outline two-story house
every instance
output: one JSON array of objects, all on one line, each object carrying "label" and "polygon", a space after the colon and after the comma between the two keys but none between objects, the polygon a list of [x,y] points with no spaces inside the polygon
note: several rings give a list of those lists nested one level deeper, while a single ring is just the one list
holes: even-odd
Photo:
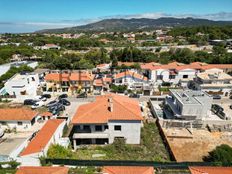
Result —
[{"label": "two-story house", "polygon": [[221,94],[226,96],[230,95],[231,92],[232,94],[232,76],[231,76],[228,74],[224,73],[222,69],[209,69],[211,70],[207,70],[204,72],[197,74],[197,76],[194,80],[200,87],[201,90],[206,91],[209,93],[216,93]]},{"label": "two-story house", "polygon": [[175,85],[187,86],[188,81],[194,79],[198,73],[208,70],[216,68],[221,69],[224,71],[222,72],[227,72],[232,71],[232,65],[230,64],[210,64],[199,62],[194,62],[189,64],[185,64],[177,62],[174,62],[166,64],[161,64],[152,62],[150,63],[141,64],[141,68],[150,81],[151,81],[155,84],[159,85],[165,82],[169,82],[170,84]]},{"label": "two-story house", "polygon": [[123,72],[122,72],[114,75],[113,80],[113,84],[118,85],[125,85],[129,88],[127,89],[142,89],[144,85],[145,86],[148,85],[148,81],[147,77],[144,76],[134,71],[128,70]]},{"label": "two-story house", "polygon": [[70,95],[72,95],[78,92],[79,91],[83,90],[86,92],[91,92],[93,88],[93,82],[94,76],[90,73],[86,71],[82,72],[83,71],[78,71],[74,72],[58,72],[47,74],[45,77],[45,86],[43,87],[43,91],[49,92],[60,93],[66,93]]},{"label": "two-story house", "polygon": [[73,141],[74,149],[76,149],[78,145],[87,144],[109,144],[113,143],[115,139],[119,138],[123,138],[127,144],[140,144],[140,135],[142,124],[142,117],[139,102],[133,99],[123,96],[112,94],[107,94],[109,95],[98,96],[94,102],[83,105],[79,107],[74,116],[72,121],[73,127],[73,135],[72,137]]},{"label": "two-story house", "polygon": [[210,112],[212,104],[212,97],[210,97],[210,95],[205,92],[201,91],[186,90],[178,89],[173,89],[171,90],[170,91],[170,95],[167,96],[165,102],[164,112],[166,116],[166,117],[187,120],[201,120],[211,113]]},{"label": "two-story house", "polygon": [[16,74],[5,83],[3,88],[1,90],[1,94],[4,95],[6,94],[16,96],[14,97],[21,99],[19,98],[35,97],[37,94],[37,90],[39,86],[40,82],[39,83],[39,78],[38,74],[34,73],[25,73],[23,74]]}]

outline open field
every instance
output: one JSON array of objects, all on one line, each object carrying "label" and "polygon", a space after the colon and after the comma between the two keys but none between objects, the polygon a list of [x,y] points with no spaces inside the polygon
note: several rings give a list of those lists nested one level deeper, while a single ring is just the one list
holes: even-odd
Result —
[{"label": "open field", "polygon": [[177,162],[192,161],[202,161],[203,157],[208,155],[208,152],[212,151],[214,149],[218,146],[222,144],[227,144],[231,146],[232,146],[232,133],[230,132],[214,132],[212,133],[206,130],[200,130],[194,129],[192,130],[192,134],[187,130],[185,129],[170,128],[166,129],[163,129],[165,135],[167,139],[174,156],[176,158]]}]

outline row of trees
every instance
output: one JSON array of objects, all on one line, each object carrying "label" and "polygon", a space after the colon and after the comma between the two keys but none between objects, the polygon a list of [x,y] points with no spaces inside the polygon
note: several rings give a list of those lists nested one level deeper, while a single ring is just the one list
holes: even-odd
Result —
[{"label": "row of trees", "polygon": [[172,29],[168,34],[174,37],[181,36],[182,36],[186,37],[188,41],[205,41],[211,39],[211,40],[216,39],[220,39],[225,40],[223,39],[228,39],[232,38],[232,26],[198,26],[196,27],[177,27]]}]

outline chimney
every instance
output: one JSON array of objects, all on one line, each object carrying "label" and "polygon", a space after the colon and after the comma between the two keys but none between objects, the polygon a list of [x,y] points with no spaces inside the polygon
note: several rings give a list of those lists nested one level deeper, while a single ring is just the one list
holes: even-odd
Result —
[{"label": "chimney", "polygon": [[112,97],[111,97],[109,98],[108,99],[108,110],[111,112],[113,112],[113,106]]}]

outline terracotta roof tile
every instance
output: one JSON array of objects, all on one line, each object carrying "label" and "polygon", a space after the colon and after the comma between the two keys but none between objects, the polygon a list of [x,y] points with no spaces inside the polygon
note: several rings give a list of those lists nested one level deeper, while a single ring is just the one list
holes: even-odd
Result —
[{"label": "terracotta roof tile", "polygon": [[154,174],[154,168],[152,167],[148,167],[132,166],[105,166],[103,169],[103,173],[106,174]]},{"label": "terracotta roof tile", "polygon": [[19,168],[16,173],[17,174],[68,174],[68,168],[66,167],[48,167],[46,166],[42,167],[38,167],[26,166],[28,167],[24,166],[26,167],[19,167]]},{"label": "terracotta roof tile", "polygon": [[232,167],[189,167],[191,174],[232,174]]},{"label": "terracotta roof tile", "polygon": [[52,113],[47,111],[48,112],[45,112],[39,115],[46,117],[50,117],[54,115]]},{"label": "terracotta roof tile", "polygon": [[48,120],[44,126],[42,128],[36,135],[28,145],[22,152],[20,155],[21,156],[23,156],[31,154],[40,152],[45,148],[48,143],[59,126],[64,120],[60,119],[50,119],[52,120]]},{"label": "terracotta roof tile", "polygon": [[147,77],[146,77],[135,72],[131,71],[127,70],[129,71],[122,72],[115,75],[115,77],[116,79],[125,77],[126,76],[130,76],[131,77],[140,79],[146,81],[148,80]]},{"label": "terracotta roof tile", "polygon": [[92,81],[94,77],[89,73],[85,72],[81,72],[79,73],[70,73],[72,74],[66,73],[61,73],[63,74],[57,73],[51,73],[46,75],[45,78],[46,81]]},{"label": "terracotta roof tile", "polygon": [[36,115],[37,117],[37,113],[34,111],[30,109],[22,108],[3,108],[1,109],[0,110],[0,121],[9,121],[13,120],[18,121],[16,120],[23,121],[31,121]]},{"label": "terracotta roof tile", "polygon": [[232,64],[209,64],[201,62],[195,62],[188,64],[183,64],[176,62],[174,62],[166,64],[160,65],[162,64],[157,64],[153,62],[151,63],[146,63],[141,65],[141,68],[144,69],[154,70],[161,69],[174,69],[178,70],[189,69],[198,69],[205,70],[214,68],[223,69],[232,69]]},{"label": "terracotta roof tile", "polygon": [[[75,116],[73,118],[72,122],[73,124],[82,123],[106,123],[110,120],[142,120],[142,117],[140,107],[138,101],[135,100],[127,97],[114,94],[107,94],[109,95],[100,96],[96,97],[96,101],[95,101],[91,103],[80,106],[76,112]],[[109,106],[112,101],[112,111],[109,110]]]}]

